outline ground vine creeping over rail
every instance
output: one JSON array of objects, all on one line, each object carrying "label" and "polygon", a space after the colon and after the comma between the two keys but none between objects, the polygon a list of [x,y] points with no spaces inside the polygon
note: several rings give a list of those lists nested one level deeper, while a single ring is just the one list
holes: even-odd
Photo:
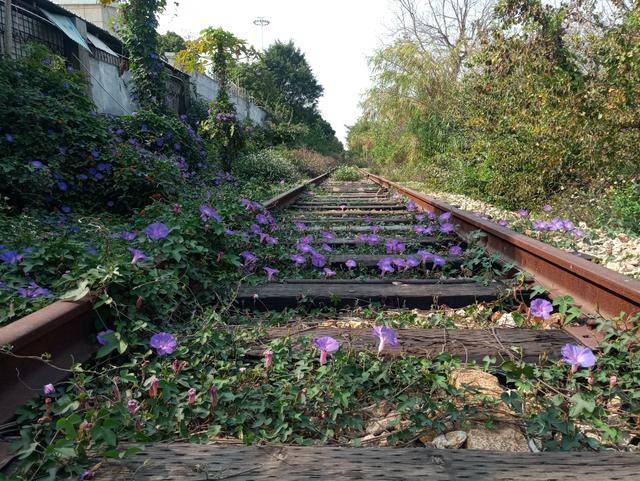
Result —
[{"label": "ground vine creeping over rail", "polygon": [[[164,440],[202,442],[218,439],[237,439],[250,444],[262,441],[303,444],[414,446],[433,443],[438,434],[462,431],[472,434],[508,420],[521,428],[536,450],[559,450],[611,448],[633,450],[638,432],[635,365],[640,359],[634,341],[640,325],[637,318],[631,331],[621,332],[603,322],[604,341],[596,354],[576,346],[526,362],[499,337],[495,337],[496,355],[486,355],[475,365],[445,351],[429,355],[392,353],[408,339],[408,328],[475,329],[498,325],[545,329],[571,321],[569,305],[548,302],[539,291],[533,291],[533,300],[507,296],[457,309],[435,306],[430,310],[391,309],[373,305],[340,311],[330,306],[258,313],[233,307],[239,282],[259,293],[269,277],[275,281],[318,273],[331,277],[340,275],[348,281],[413,272],[415,277],[451,275],[466,264],[480,270],[474,279],[490,280],[505,274],[479,262],[485,254],[472,246],[462,246],[461,262],[444,268],[435,264],[428,270],[410,264],[410,245],[438,232],[446,239],[449,216],[430,219],[409,203],[390,215],[403,217],[411,230],[405,242],[388,242],[398,237],[381,229],[387,224],[371,219],[366,241],[351,229],[343,236],[357,239],[350,253],[355,260],[361,251],[390,261],[356,271],[346,263],[327,268],[337,237],[331,226],[312,232],[313,221],[297,219],[315,212],[295,209],[301,203],[323,202],[323,187],[313,189],[283,215],[271,213],[249,198],[228,197],[223,184],[205,203],[183,205],[180,213],[148,225],[138,253],[132,251],[133,268],[162,273],[166,259],[153,252],[169,252],[187,227],[176,228],[175,219],[194,219],[188,228],[209,235],[219,231],[227,240],[214,265],[230,291],[204,304],[185,303],[161,316],[147,317],[137,310],[122,311],[116,298],[109,304],[119,318],[107,315],[95,342],[100,346],[96,361],[75,368],[69,382],[43,386],[43,396],[19,410],[20,439],[15,445],[22,460],[21,472],[33,478],[49,473],[52,479],[67,472],[86,477],[101,476],[101,465],[95,463],[95,452],[109,459],[137,452],[137,447],[117,447],[125,441],[144,443]],[[335,210],[337,220],[358,214],[360,208],[353,197]],[[330,337],[305,334],[316,328],[344,332],[346,337]],[[360,344],[349,337],[348,331],[357,327],[367,333]],[[469,386],[475,377],[495,380],[481,388]],[[307,271],[296,271],[297,255],[303,256]],[[295,335],[273,336],[277,327]],[[162,290],[156,290],[151,299],[162,299]],[[224,256],[233,256],[234,261],[225,267]]]}]

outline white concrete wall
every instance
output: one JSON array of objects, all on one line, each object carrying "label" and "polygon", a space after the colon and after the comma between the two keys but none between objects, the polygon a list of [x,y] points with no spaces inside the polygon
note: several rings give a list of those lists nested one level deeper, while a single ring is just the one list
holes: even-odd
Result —
[{"label": "white concrete wall", "polygon": [[[265,111],[242,95],[232,86],[229,93],[230,98],[236,108],[237,114],[239,119],[244,120],[249,119],[259,125],[263,124],[267,115]],[[210,102],[215,99],[219,90],[219,86],[216,80],[197,72],[191,74],[192,83],[198,96],[205,101]],[[175,67],[179,68],[175,61],[175,54],[167,52],[166,56],[169,63]]]},{"label": "white concrete wall", "polygon": [[98,112],[116,115],[127,115],[137,110],[137,106],[132,99],[132,90],[133,80],[130,72],[126,71],[120,78],[117,67],[111,64],[100,61],[91,56],[89,65],[91,92],[94,101],[97,107]]}]

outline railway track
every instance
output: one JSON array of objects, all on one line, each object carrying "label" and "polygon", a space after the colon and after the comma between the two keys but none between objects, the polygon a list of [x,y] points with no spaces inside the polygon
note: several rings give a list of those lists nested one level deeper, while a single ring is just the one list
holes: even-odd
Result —
[{"label": "railway track", "polygon": [[[509,302],[529,302],[530,285],[520,274],[526,271],[548,288],[550,294],[571,293],[587,312],[611,315],[640,313],[640,284],[584,260],[467,215],[468,214],[369,173],[363,181],[351,182],[328,181],[324,175],[310,182],[319,186],[310,190],[303,185],[276,198],[266,205],[277,210],[280,242],[290,245],[291,263],[271,281],[258,285],[242,285],[235,293],[235,304],[242,310],[271,313],[294,307],[308,312],[328,307],[341,310],[329,323],[299,322],[266,330],[263,346],[256,346],[255,355],[259,355],[270,341],[284,336],[294,338],[331,336],[349,350],[376,350],[370,327],[348,326],[355,313],[372,305],[392,309],[464,308],[478,303]],[[123,461],[105,462],[94,479],[251,479],[316,479],[321,468],[330,479],[520,479],[636,479],[640,457],[618,453],[538,454],[420,449],[340,448],[305,448],[289,446],[244,447],[233,444],[202,445],[150,445],[146,451]],[[560,359],[560,348],[567,343],[594,345],[598,338],[588,326],[568,329],[525,329],[488,327],[467,329],[436,328],[426,329],[413,328],[397,329],[398,345],[386,349],[389,356],[411,355],[429,357],[446,351],[464,362],[481,361],[488,355],[503,360],[518,358],[534,363],[541,358]],[[58,308],[58,315],[74,322],[87,316],[87,301]],[[24,398],[24,394],[3,397],[3,415]],[[35,353],[44,348],[42,334],[32,348],[25,340],[22,351]],[[53,329],[40,313],[36,328],[45,335]],[[487,235],[482,240],[468,234],[477,229]],[[51,376],[32,365],[33,376]],[[12,382],[5,368],[3,382]],[[85,359],[91,353],[80,344]],[[500,253],[500,259],[491,258],[490,253]],[[615,472],[600,467],[615,466]]]}]

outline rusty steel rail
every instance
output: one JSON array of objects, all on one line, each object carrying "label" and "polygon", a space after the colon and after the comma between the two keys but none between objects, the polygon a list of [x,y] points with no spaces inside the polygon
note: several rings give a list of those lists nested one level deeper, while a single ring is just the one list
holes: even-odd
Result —
[{"label": "rusty steel rail", "polygon": [[[78,302],[57,301],[29,315],[0,328],[0,406],[0,423],[8,421],[13,417],[16,409],[30,399],[42,393],[44,384],[57,382],[68,377],[68,370],[75,363],[86,361],[95,353],[98,347],[93,336],[95,332],[93,318],[92,298],[88,296]],[[322,182],[334,171],[330,171],[303,183],[265,202],[264,206],[269,209],[286,205],[292,202],[310,186]],[[47,354],[47,362],[42,358]]]},{"label": "rusty steel rail", "polygon": [[68,370],[76,363],[89,359],[97,349],[91,335],[94,331],[91,299],[87,297],[79,301],[57,301],[0,329],[0,347],[5,348],[10,345],[12,350],[0,351],[0,423],[6,422],[12,418],[17,407],[41,393],[45,384],[57,382],[69,376]]},{"label": "rusty steel rail", "polygon": [[285,192],[274,197],[263,204],[265,208],[270,209],[287,205],[294,201],[311,185],[319,184],[327,178],[336,169],[331,169],[325,173],[301,184]]},{"label": "rusty steel rail", "polygon": [[483,241],[487,250],[501,255],[503,259],[514,264],[532,275],[536,281],[546,288],[551,296],[571,295],[585,313],[597,314],[610,319],[624,314],[626,319],[640,312],[640,281],[628,277],[567,252],[481,218],[447,204],[431,196],[420,193],[377,175],[363,171],[365,176],[379,185],[392,189],[414,201],[418,206],[435,213],[451,212],[456,224],[463,233],[480,230],[486,234]]}]

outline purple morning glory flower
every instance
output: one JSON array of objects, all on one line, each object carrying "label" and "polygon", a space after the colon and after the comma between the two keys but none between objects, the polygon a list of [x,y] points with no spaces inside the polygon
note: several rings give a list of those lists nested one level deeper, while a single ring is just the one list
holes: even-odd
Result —
[{"label": "purple morning glory flower", "polygon": [[221,222],[222,220],[220,216],[216,210],[207,205],[203,204],[199,206],[200,215],[201,213],[201,218],[204,222],[208,222],[212,218],[216,220],[217,222]]},{"label": "purple morning glory flower", "polygon": [[531,302],[530,309],[531,314],[536,317],[540,317],[545,320],[549,318],[549,317],[553,311],[552,303],[544,299],[538,298]]},{"label": "purple morning glory flower", "polygon": [[432,233],[433,231],[433,227],[431,226],[426,227],[421,225],[418,225],[414,226],[414,231],[419,234],[423,235],[427,235]]},{"label": "purple morning glory flower", "polygon": [[533,224],[534,229],[541,232],[542,231],[548,230],[550,226],[548,222],[541,220],[535,220],[534,219]]},{"label": "purple morning glory flower", "polygon": [[267,275],[267,280],[270,281],[271,281],[274,275],[279,273],[280,271],[277,269],[266,266],[263,269]]},{"label": "purple morning glory flower", "polygon": [[21,262],[25,257],[14,250],[8,250],[0,253],[0,260],[7,264],[17,264]]},{"label": "purple morning glory flower", "polygon": [[262,233],[262,229],[256,224],[252,224],[249,229],[251,233],[258,235]]},{"label": "purple morning glory flower", "polygon": [[61,191],[65,192],[68,190],[68,186],[64,181],[60,181],[59,183],[58,181],[58,186]]},{"label": "purple morning glory flower", "polygon": [[313,344],[321,351],[320,360],[320,364],[322,365],[326,364],[327,360],[327,355],[334,352],[338,350],[340,346],[340,342],[329,336],[324,336],[319,338],[314,339]]},{"label": "purple morning glory flower", "polygon": [[382,352],[386,344],[387,345],[393,347],[397,346],[398,342],[396,334],[393,329],[385,326],[377,326],[373,328],[373,333],[379,340],[378,353]]},{"label": "purple morning glory flower", "polygon": [[151,337],[150,344],[151,347],[155,348],[158,356],[162,356],[171,354],[175,351],[177,344],[176,338],[169,333],[165,332],[162,332],[155,334]]},{"label": "purple morning glory flower", "polygon": [[325,277],[328,278],[332,277],[336,275],[336,272],[327,267],[326,266],[323,270]]},{"label": "purple morning glory flower", "polygon": [[505,220],[499,220],[498,224],[503,227],[508,227],[508,222]]},{"label": "purple morning glory flower", "polygon": [[385,246],[386,250],[387,253],[390,254],[395,252],[400,253],[404,252],[405,248],[405,244],[402,243],[396,239],[390,239],[390,240],[386,242]]},{"label": "purple morning glory flower", "polygon": [[425,220],[426,216],[426,215],[422,213],[420,214],[415,215],[415,220],[418,222],[423,222]]},{"label": "purple morning glory flower", "polygon": [[549,222],[549,230],[554,231],[562,230],[564,227],[564,223],[561,219],[555,218]]},{"label": "purple morning glory flower", "polygon": [[356,267],[357,265],[356,261],[354,260],[350,259],[346,261],[345,264],[348,269],[352,269]]},{"label": "purple morning glory flower", "polygon": [[453,256],[457,256],[462,254],[463,250],[461,246],[455,245],[457,246],[451,246],[449,249],[449,255]]},{"label": "purple morning glory flower", "polygon": [[413,268],[419,266],[421,262],[420,261],[419,259],[413,256],[408,256],[406,260],[406,263],[407,267]]},{"label": "purple morning glory flower", "polygon": [[44,168],[44,164],[40,161],[36,160],[30,162],[30,166],[36,169],[39,169]]},{"label": "purple morning glory flower", "polygon": [[169,232],[169,228],[165,224],[161,223],[152,223],[145,229],[145,233],[150,240],[157,241],[164,238],[168,236]]},{"label": "purple morning glory flower", "polygon": [[302,265],[306,263],[306,260],[304,256],[300,254],[292,254],[290,257],[290,258],[295,264]]},{"label": "purple morning glory flower", "polygon": [[267,218],[264,214],[257,214],[256,217],[256,222],[261,225],[265,225],[269,223],[269,222]]},{"label": "purple morning glory flower", "polygon": [[325,266],[326,262],[326,258],[325,256],[321,254],[316,252],[312,252],[311,255],[311,261],[313,266],[320,268]]},{"label": "purple morning glory flower", "polygon": [[301,232],[307,230],[307,225],[302,222],[295,222],[295,226],[296,230],[301,231]]},{"label": "purple morning glory flower", "polygon": [[9,143],[13,143],[14,141],[14,136],[11,134],[7,133],[6,135],[5,133],[5,140]]},{"label": "purple morning glory flower", "polygon": [[385,258],[380,260],[377,264],[377,265],[381,272],[382,277],[383,276],[387,273],[391,273],[395,272],[395,270],[392,265],[392,260],[388,258]]},{"label": "purple morning glory flower", "polygon": [[117,236],[127,241],[132,241],[136,239],[137,235],[135,232],[130,232],[126,231],[116,235]]},{"label": "purple morning glory flower", "polygon": [[527,217],[529,214],[527,210],[520,208],[517,212],[520,217]]},{"label": "purple morning glory flower", "polygon": [[552,206],[548,204],[546,204],[543,206],[543,210],[546,212],[551,212],[552,208]]},{"label": "purple morning glory flower", "polygon": [[61,209],[62,212],[66,214],[68,214],[70,213],[72,209],[70,207],[66,206],[62,206]]},{"label": "purple morning glory flower", "polygon": [[328,241],[336,240],[336,235],[331,232],[323,232],[323,234],[322,235],[325,240],[330,240]]},{"label": "purple morning glory flower", "polygon": [[[439,221],[444,222],[448,221],[451,219],[452,215],[452,213],[450,212],[445,212],[438,217]],[[430,213],[430,217],[431,219],[431,214],[433,213]]]},{"label": "purple morning glory flower", "polygon": [[454,231],[455,227],[453,224],[449,223],[445,223],[441,225],[439,229],[441,232],[446,234],[450,233]]},{"label": "purple morning glory flower", "polygon": [[327,244],[326,243],[322,243],[321,245],[321,249],[327,252],[332,252],[332,248]]},{"label": "purple morning glory flower", "polygon": [[417,204],[414,201],[410,200],[409,200],[406,205],[406,209],[409,211],[412,211],[416,209],[417,208]]},{"label": "purple morning glory flower", "polygon": [[433,255],[432,260],[434,267],[443,267],[445,266],[447,261],[446,260],[444,257],[437,255]]},{"label": "purple morning glory flower", "polygon": [[50,291],[48,289],[40,287],[39,285],[32,281],[29,286],[25,288],[19,288],[17,292],[21,297],[26,298],[32,298],[45,297],[50,295]]},{"label": "purple morning glory flower", "polygon": [[133,254],[133,258],[132,259],[131,264],[135,264],[139,261],[143,260],[147,260],[148,258],[142,251],[129,247],[128,250]]},{"label": "purple morning glory flower", "polygon": [[248,251],[244,251],[239,254],[244,260],[244,262],[245,266],[249,264],[254,263],[257,259],[257,257],[252,253]]},{"label": "purple morning glory flower", "polygon": [[100,345],[104,346],[108,344],[108,340],[107,338],[110,334],[114,333],[114,331],[110,329],[106,329],[108,330],[100,331],[96,336],[97,340]]},{"label": "purple morning glory flower", "polygon": [[97,166],[98,171],[105,172],[109,171],[112,169],[112,165],[109,163],[99,163]]},{"label": "purple morning glory flower", "polygon": [[564,362],[570,364],[572,367],[572,372],[576,372],[579,367],[589,368],[595,365],[597,361],[597,358],[589,348],[571,344],[567,344],[562,347],[561,352]]}]

